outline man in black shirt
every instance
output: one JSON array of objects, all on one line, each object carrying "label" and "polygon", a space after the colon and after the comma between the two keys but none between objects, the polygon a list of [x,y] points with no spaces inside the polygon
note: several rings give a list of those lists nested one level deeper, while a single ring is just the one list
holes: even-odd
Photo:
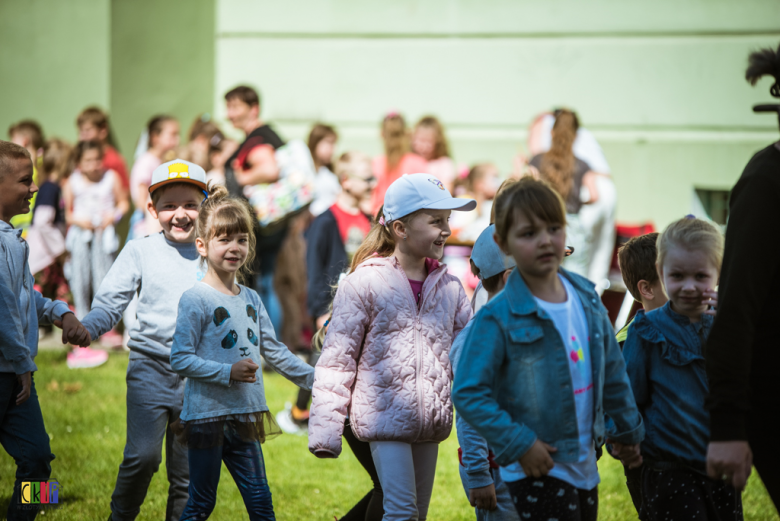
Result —
[{"label": "man in black shirt", "polygon": [[[274,130],[260,119],[260,99],[258,94],[253,88],[239,85],[225,94],[228,118],[234,127],[246,133],[246,139],[225,164],[225,183],[231,195],[244,198],[243,186],[277,182],[279,178],[279,171],[275,158],[275,150],[285,144]],[[278,337],[281,331],[282,321],[281,307],[273,286],[273,281],[277,258],[287,233],[287,223],[283,222],[262,229],[258,224],[254,230],[257,238],[255,259],[253,269],[254,280],[246,282],[257,291],[267,311]]]}]

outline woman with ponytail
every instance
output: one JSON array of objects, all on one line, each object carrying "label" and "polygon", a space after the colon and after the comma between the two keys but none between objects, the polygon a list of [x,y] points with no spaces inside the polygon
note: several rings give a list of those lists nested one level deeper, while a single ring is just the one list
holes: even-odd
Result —
[{"label": "woman with ponytail", "polygon": [[403,116],[396,112],[389,112],[383,120],[381,127],[381,135],[384,145],[384,154],[373,159],[372,168],[378,181],[372,197],[371,213],[375,214],[383,204],[385,194],[391,184],[403,174],[422,173],[428,173],[428,162],[420,156],[411,152],[410,135]]},{"label": "woman with ponytail", "polygon": [[578,118],[574,112],[563,108],[555,111],[555,121],[552,131],[552,144],[549,151],[534,156],[529,163],[534,176],[545,180],[560,194],[566,205],[567,221],[566,237],[569,242],[574,248],[574,254],[567,258],[564,264],[566,268],[580,275],[587,277],[589,264],[591,239],[589,232],[582,226],[578,215],[583,204],[580,197],[580,190],[585,183],[594,198],[596,192],[592,181],[593,175],[587,163],[576,157],[573,148],[579,126]]},{"label": "woman with ponytail", "polygon": [[[728,226],[719,289],[717,314],[704,352],[709,385],[710,437],[707,459],[708,472],[714,479],[724,479],[740,490],[744,487],[754,464],[775,505],[780,505],[780,447],[774,422],[780,409],[780,394],[777,390],[777,382],[780,377],[780,351],[777,339],[777,318],[780,314],[780,245],[772,240],[770,232],[777,219],[777,210],[780,197],[780,142],[775,142],[755,154],[745,168],[730,197]],[[776,49],[763,49],[750,54],[746,78],[753,86],[763,75],[773,77],[774,81],[770,89],[772,96],[780,99],[780,47]]]}]

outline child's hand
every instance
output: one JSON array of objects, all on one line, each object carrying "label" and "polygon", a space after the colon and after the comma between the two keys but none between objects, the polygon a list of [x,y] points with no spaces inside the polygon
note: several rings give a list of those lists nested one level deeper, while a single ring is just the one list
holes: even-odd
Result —
[{"label": "child's hand", "polygon": [[469,489],[469,499],[471,506],[476,507],[477,509],[493,511],[497,508],[497,501],[494,483],[484,487]]},{"label": "child's hand", "polygon": [[55,321],[55,325],[62,328],[62,344],[70,343],[82,347],[89,347],[91,340],[90,334],[73,313],[65,313],[59,322]]},{"label": "child's hand", "polygon": [[252,383],[256,382],[256,372],[260,367],[252,361],[251,358],[247,358],[233,364],[231,368],[230,379],[234,381]]},{"label": "child's hand", "polygon": [[709,306],[707,310],[704,311],[704,313],[712,316],[716,315],[718,299],[718,294],[716,290],[708,290],[703,292],[703,298],[702,304]]},{"label": "child's hand", "polygon": [[519,461],[524,471],[527,476],[536,478],[546,476],[553,467],[554,463],[549,453],[557,452],[557,448],[551,446],[537,439],[533,446],[521,457]]},{"label": "child's hand", "polygon": [[640,444],[625,445],[608,439],[608,443],[612,444],[612,455],[617,458],[620,459],[623,465],[631,469],[637,468],[642,465],[643,461],[640,451]]},{"label": "child's hand", "polygon": [[20,405],[29,399],[31,392],[31,372],[27,372],[19,375],[17,377],[19,384],[22,388],[16,399],[16,406]]},{"label": "child's hand", "polygon": [[103,219],[98,229],[102,230],[113,224],[114,220],[114,216],[111,214],[106,214]]}]

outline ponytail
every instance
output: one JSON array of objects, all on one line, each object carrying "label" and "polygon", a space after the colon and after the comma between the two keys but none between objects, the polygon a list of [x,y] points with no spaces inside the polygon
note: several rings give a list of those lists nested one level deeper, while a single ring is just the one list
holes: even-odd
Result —
[{"label": "ponytail", "polygon": [[573,150],[573,145],[579,126],[578,119],[574,112],[565,109],[557,110],[553,131],[552,144],[550,150],[543,155],[539,170],[542,179],[548,182],[561,196],[566,201],[572,189],[572,182],[575,166],[575,158]]}]

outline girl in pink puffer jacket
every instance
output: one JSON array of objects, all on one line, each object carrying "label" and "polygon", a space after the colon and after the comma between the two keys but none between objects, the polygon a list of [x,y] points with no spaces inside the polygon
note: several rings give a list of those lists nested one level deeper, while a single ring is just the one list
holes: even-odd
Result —
[{"label": "girl in pink puffer jacket", "polygon": [[452,373],[449,354],[453,340],[471,318],[471,307],[459,280],[446,272],[446,266],[437,261],[443,257],[444,242],[451,234],[448,221],[451,210],[471,211],[477,204],[472,200],[453,198],[438,179],[428,174],[413,174],[400,177],[388,189],[381,217],[355,255],[350,273],[340,284],[334,300],[332,317],[319,362],[316,367],[309,427],[309,450],[319,457],[337,457],[341,451],[341,437],[347,415],[356,438],[369,443],[384,495],[385,520],[426,520],[434,478],[439,443],[450,435],[453,417],[450,393]]}]

